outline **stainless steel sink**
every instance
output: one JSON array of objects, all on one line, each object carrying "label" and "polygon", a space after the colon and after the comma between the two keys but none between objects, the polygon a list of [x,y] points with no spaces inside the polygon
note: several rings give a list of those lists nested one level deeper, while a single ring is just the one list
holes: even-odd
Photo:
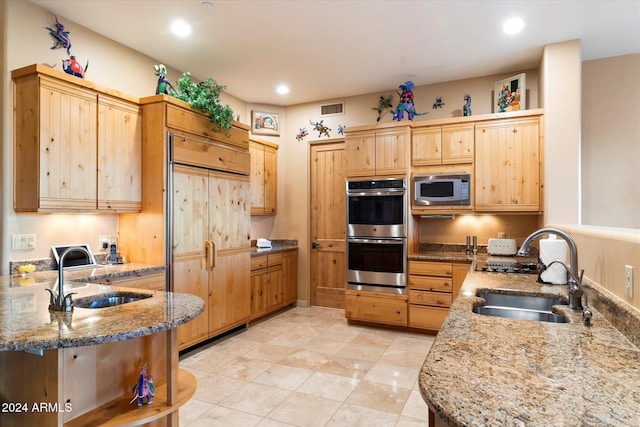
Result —
[{"label": "stainless steel sink", "polygon": [[564,299],[557,297],[552,297],[516,294],[507,294],[483,291],[476,293],[478,297],[482,298],[487,302],[483,305],[473,307],[473,312],[478,314],[515,319],[541,321],[557,323],[567,323],[567,319],[563,316],[552,311],[552,307],[556,305],[568,305]]},{"label": "stainless steel sink", "polygon": [[152,297],[152,295],[132,292],[112,292],[110,293],[102,294],[80,298],[73,301],[73,306],[80,308],[103,308],[112,307],[137,301]]}]

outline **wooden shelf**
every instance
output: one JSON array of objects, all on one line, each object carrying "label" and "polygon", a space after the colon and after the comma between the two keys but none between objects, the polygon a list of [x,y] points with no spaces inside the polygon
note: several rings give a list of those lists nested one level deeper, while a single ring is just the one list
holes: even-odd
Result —
[{"label": "wooden shelf", "polygon": [[166,381],[156,385],[156,392],[151,405],[144,405],[138,408],[136,402],[130,403],[132,395],[127,394],[95,409],[64,424],[67,427],[83,427],[136,426],[145,424],[175,412],[194,395],[196,388],[196,379],[191,373],[180,369],[178,373],[178,401],[173,405],[167,405],[167,392]]}]

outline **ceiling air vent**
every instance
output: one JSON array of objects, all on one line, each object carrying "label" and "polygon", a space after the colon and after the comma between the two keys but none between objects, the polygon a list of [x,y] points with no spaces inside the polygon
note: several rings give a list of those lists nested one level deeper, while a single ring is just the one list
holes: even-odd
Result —
[{"label": "ceiling air vent", "polygon": [[344,103],[337,103],[335,104],[321,105],[321,115],[323,116],[334,115],[344,114]]}]

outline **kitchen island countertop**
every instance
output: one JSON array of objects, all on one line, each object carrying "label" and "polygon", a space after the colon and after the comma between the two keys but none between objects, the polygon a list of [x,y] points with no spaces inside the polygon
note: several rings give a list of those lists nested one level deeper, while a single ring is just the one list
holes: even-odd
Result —
[{"label": "kitchen island countertop", "polygon": [[[593,309],[593,326],[587,327],[581,324],[581,313],[565,307],[559,309],[570,321],[564,324],[518,320],[475,314],[471,308],[482,301],[476,296],[477,290],[490,288],[502,293],[512,291],[539,294],[567,296],[566,286],[546,285],[535,282],[537,276],[476,272],[472,266],[424,363],[419,376],[420,390],[431,411],[445,423],[454,426],[536,426],[545,425],[640,426],[640,392],[640,348],[631,339],[639,333],[640,314],[630,307],[630,320],[623,331],[617,329],[603,315],[606,311]],[[603,298],[597,297],[593,286],[586,289],[593,306],[601,308]]]},{"label": "kitchen island countertop", "polygon": [[[96,309],[76,308],[70,313],[49,312],[48,308],[50,296],[46,289],[57,291],[57,277],[55,271],[40,272],[24,276],[0,276],[0,351],[39,350],[85,346],[125,340],[153,334],[176,327],[197,317],[204,309],[204,302],[198,297],[186,294],[104,285],[94,282],[109,278],[125,277],[148,272],[163,272],[165,267],[124,264],[122,265],[65,272],[65,293],[74,292],[73,299],[116,291],[125,291],[137,294],[148,294],[152,297],[114,307]],[[164,281],[164,277],[157,279]]]}]

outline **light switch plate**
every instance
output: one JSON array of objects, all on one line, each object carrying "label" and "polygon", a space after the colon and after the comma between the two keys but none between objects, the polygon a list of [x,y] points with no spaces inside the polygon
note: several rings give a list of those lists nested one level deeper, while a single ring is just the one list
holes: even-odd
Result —
[{"label": "light switch plate", "polygon": [[625,293],[627,297],[632,298],[633,296],[633,266],[629,265],[625,265]]}]

